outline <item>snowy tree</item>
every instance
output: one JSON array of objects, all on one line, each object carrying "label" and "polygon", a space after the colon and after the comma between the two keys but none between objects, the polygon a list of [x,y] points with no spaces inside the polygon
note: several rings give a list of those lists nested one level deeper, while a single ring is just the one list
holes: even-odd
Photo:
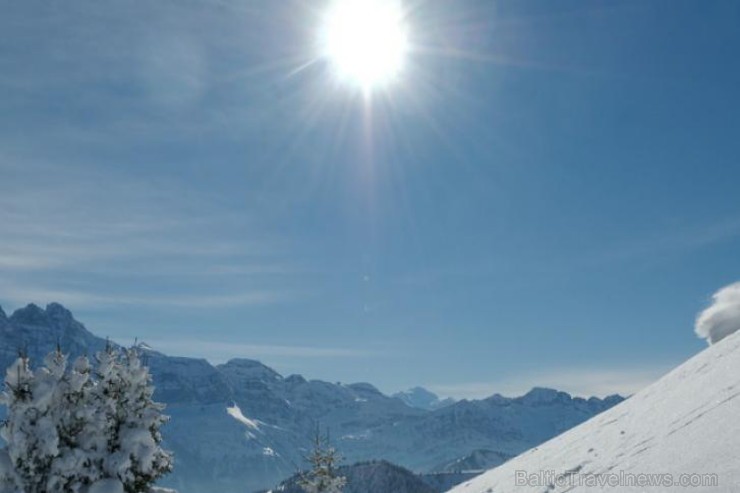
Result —
[{"label": "snowy tree", "polygon": [[331,446],[328,436],[322,437],[317,429],[314,439],[313,449],[306,458],[311,466],[311,470],[302,476],[299,482],[300,485],[306,493],[340,493],[346,484],[346,478],[335,475],[335,470],[340,458],[335,448]]},{"label": "snowy tree", "polygon": [[2,430],[2,437],[8,445],[7,454],[12,470],[8,479],[16,484],[17,488],[26,493],[44,493],[50,490],[54,459],[60,455],[58,431],[56,425],[61,388],[61,383],[66,367],[66,358],[58,352],[49,355],[45,361],[47,365],[34,372],[30,367],[28,358],[22,356],[7,370],[6,379],[7,390],[3,396],[3,401],[7,408],[8,415]]},{"label": "snowy tree", "polygon": [[118,479],[123,483],[126,493],[136,493],[148,491],[156,480],[172,470],[172,456],[161,447],[162,437],[159,429],[168,420],[162,413],[164,406],[153,401],[153,387],[151,377],[147,367],[142,364],[138,351],[134,348],[118,352],[109,347],[98,355],[97,375],[98,381],[95,394],[95,399],[104,424],[102,433],[105,438],[107,454],[103,459],[102,468],[105,477]]},{"label": "snowy tree", "polygon": [[7,371],[3,401],[8,409],[7,419],[0,431],[8,446],[0,452],[0,493],[89,493],[117,485],[122,493],[149,492],[154,482],[173,467],[171,455],[162,449],[160,427],[167,419],[162,414],[163,406],[154,402],[151,377],[135,350],[119,351],[110,346],[97,356],[97,364],[94,372],[86,358],[79,358],[68,370],[67,359],[59,349],[46,357],[42,367],[33,372],[26,357],[20,357]]},{"label": "snowy tree", "polygon": [[99,472],[95,467],[91,458],[97,454],[99,442],[91,399],[91,393],[95,383],[91,380],[89,361],[84,357],[78,358],[71,367],[67,370],[67,359],[62,354],[59,349],[45,359],[45,368],[57,378],[57,387],[50,415],[54,422],[58,441],[58,451],[51,463],[50,477],[47,483],[47,492],[71,492],[76,493],[84,490],[88,485],[99,477]]}]

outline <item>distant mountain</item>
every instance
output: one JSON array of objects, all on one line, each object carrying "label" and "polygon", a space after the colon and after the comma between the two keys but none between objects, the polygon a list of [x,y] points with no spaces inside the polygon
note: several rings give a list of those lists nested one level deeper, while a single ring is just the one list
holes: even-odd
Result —
[{"label": "distant mountain", "polygon": [[75,320],[70,311],[58,304],[49,304],[45,310],[35,305],[31,304],[7,317],[4,311],[0,307],[0,364],[4,369],[18,357],[20,350],[37,359],[55,349],[58,344],[66,350],[72,352],[75,356],[83,354],[90,354],[105,347],[105,340],[96,337],[92,334],[80,323]]},{"label": "distant mountain", "polygon": [[[496,396],[480,401],[462,401],[431,411],[408,405],[400,399],[385,395],[368,383],[338,384],[306,379],[298,375],[284,377],[260,362],[248,359],[235,359],[216,367],[203,359],[172,357],[146,348],[145,357],[154,377],[157,399],[167,404],[167,412],[172,418],[164,430],[166,446],[176,453],[176,470],[164,483],[184,493],[211,491],[242,493],[271,487],[301,468],[317,424],[330,430],[336,446],[348,462],[384,459],[418,472],[426,472],[461,459],[479,450],[495,451],[503,457],[516,455],[582,422],[621,401],[620,397],[583,400],[549,389],[536,389],[522,397],[512,399]],[[64,351],[73,356],[92,354],[105,347],[106,341],[93,335],[61,305],[51,304],[44,309],[34,305],[18,310],[8,318],[0,308],[0,366],[8,367],[22,349],[37,363],[59,343]]]},{"label": "distant mountain", "polygon": [[446,492],[458,485],[470,480],[480,474],[483,471],[465,471],[463,472],[435,472],[419,474],[419,478],[436,491],[441,492]]},{"label": "distant mountain", "polygon": [[446,473],[457,472],[474,472],[479,473],[502,464],[512,458],[513,455],[486,449],[477,449],[466,455],[455,460],[446,462],[438,465],[432,469],[432,472]]},{"label": "distant mountain", "polygon": [[[358,463],[350,466],[342,466],[337,469],[336,474],[346,478],[347,483],[342,493],[440,493],[444,490],[435,488],[424,482],[419,476],[404,468],[385,461],[370,461]],[[298,483],[299,475],[295,475],[275,488],[264,493],[305,493]]]},{"label": "distant mountain", "polygon": [[740,333],[735,333],[716,343],[626,401],[549,441],[454,489],[451,493],[528,493],[534,491],[585,493],[599,491],[628,492],[661,491],[736,492],[740,483],[740,465],[738,458],[740,441]]},{"label": "distant mountain", "polygon": [[[550,389],[536,388],[521,397],[511,398],[495,395],[487,399],[470,401],[465,400],[411,419],[386,423],[372,430],[372,438],[363,444],[364,448],[415,471],[429,471],[442,464],[456,460],[478,449],[494,450],[504,455],[514,456],[568,429],[611,407],[623,399],[617,395],[604,399],[592,398],[587,400]],[[339,444],[345,451],[349,444],[344,442]]]},{"label": "distant mountain", "polygon": [[435,394],[422,387],[414,387],[414,388],[401,392],[392,395],[392,397],[399,399],[409,406],[412,407],[425,410],[434,410],[454,404],[456,401],[451,398],[440,400],[440,398]]}]

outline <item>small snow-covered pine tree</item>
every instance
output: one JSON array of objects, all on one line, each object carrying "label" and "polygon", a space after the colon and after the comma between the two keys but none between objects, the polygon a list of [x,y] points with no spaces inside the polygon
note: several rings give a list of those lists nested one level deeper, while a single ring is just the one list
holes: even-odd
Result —
[{"label": "small snow-covered pine tree", "polygon": [[8,445],[0,455],[0,492],[4,488],[9,491],[56,493],[76,493],[82,491],[98,477],[96,471],[91,469],[90,448],[83,437],[96,434],[90,427],[90,418],[93,412],[88,399],[91,386],[86,358],[79,358],[69,371],[66,357],[58,348],[44,359],[44,365],[33,372],[26,357],[19,358],[7,371],[6,389],[2,399],[8,408],[8,416],[2,428],[2,435]]},{"label": "small snow-covered pine tree", "polygon": [[115,478],[123,482],[125,493],[136,493],[148,491],[155,481],[172,470],[172,455],[161,447],[162,437],[159,429],[168,419],[162,413],[164,406],[154,401],[152,379],[147,367],[143,365],[136,348],[128,349],[120,353],[109,348],[99,354],[97,370],[99,382],[96,389],[98,406],[104,417],[104,427],[103,432],[107,446],[107,455],[103,460],[102,467],[105,477]]},{"label": "small snow-covered pine tree", "polygon": [[337,475],[335,470],[338,464],[340,457],[335,448],[331,446],[328,436],[322,437],[317,429],[314,439],[313,449],[306,458],[311,466],[311,470],[301,476],[299,484],[306,493],[340,493],[346,484],[346,478]]},{"label": "small snow-covered pine tree", "polygon": [[24,475],[35,468],[35,464],[20,464],[25,461],[34,463],[38,462],[33,451],[29,450],[24,453],[11,445],[20,442],[26,445],[30,445],[29,449],[36,449],[34,441],[29,439],[28,434],[34,432],[33,427],[29,426],[28,410],[31,406],[32,396],[32,389],[35,382],[34,376],[29,367],[29,363],[25,355],[21,355],[6,371],[5,385],[6,389],[0,397],[0,403],[7,407],[7,416],[0,430],[0,437],[9,445],[2,450],[0,457],[0,491],[4,493],[17,492]]},{"label": "small snow-covered pine tree", "polygon": [[58,403],[60,395],[60,384],[66,364],[66,358],[52,352],[46,359],[47,366],[32,372],[27,357],[22,356],[7,370],[6,379],[7,390],[2,397],[7,407],[7,418],[2,430],[2,437],[8,445],[7,456],[13,470],[11,479],[15,482],[17,489],[26,493],[46,493],[52,474],[53,459],[59,455],[59,438],[56,426]]},{"label": "small snow-covered pine tree", "polygon": [[52,412],[58,438],[58,453],[51,462],[51,472],[47,486],[47,492],[76,493],[85,490],[100,474],[91,458],[97,454],[98,442],[94,419],[94,411],[91,400],[91,392],[95,385],[91,379],[89,363],[86,357],[80,357],[73,364],[71,368],[67,369],[67,361],[58,348],[54,356],[48,356],[45,361],[45,368],[59,376],[57,394]]}]

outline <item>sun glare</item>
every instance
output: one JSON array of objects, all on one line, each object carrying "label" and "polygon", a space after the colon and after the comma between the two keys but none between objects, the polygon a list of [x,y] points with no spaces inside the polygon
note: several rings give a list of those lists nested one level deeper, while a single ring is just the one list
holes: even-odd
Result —
[{"label": "sun glare", "polygon": [[331,63],[339,76],[356,84],[367,91],[396,79],[403,67],[408,47],[407,33],[400,0],[333,0],[326,15],[322,36],[323,40],[323,54]]}]

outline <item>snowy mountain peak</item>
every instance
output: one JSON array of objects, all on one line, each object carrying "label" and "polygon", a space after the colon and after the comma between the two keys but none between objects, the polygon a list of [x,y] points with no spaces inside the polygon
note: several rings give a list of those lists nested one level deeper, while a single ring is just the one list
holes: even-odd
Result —
[{"label": "snowy mountain peak", "polygon": [[420,403],[430,403],[438,400],[438,396],[434,393],[422,387],[417,386],[402,392],[397,393],[396,396],[401,397],[402,396]]},{"label": "snowy mountain peak", "polygon": [[82,324],[75,320],[71,313],[61,305],[52,303],[45,310],[34,304],[30,304],[23,308],[17,310],[8,318],[0,318],[0,325],[3,329],[0,342],[0,366],[7,367],[17,356],[19,350],[27,351],[33,360],[38,361],[47,353],[60,345],[65,352],[74,357],[86,354],[91,354],[105,346],[105,341],[92,335]]},{"label": "snowy mountain peak", "polygon": [[363,382],[359,382],[357,383],[349,384],[348,387],[356,392],[363,394],[372,394],[376,395],[383,396],[382,392],[376,388],[376,387],[369,383]]},{"label": "snowy mountain peak", "polygon": [[281,380],[284,378],[280,374],[271,368],[256,360],[241,358],[230,359],[227,363],[218,366],[217,368],[225,374],[232,378],[236,378],[240,380],[259,381],[267,382]]},{"label": "snowy mountain peak", "polygon": [[42,325],[48,322],[48,318],[45,310],[33,303],[29,303],[26,307],[18,309],[10,316],[10,322],[27,325]]},{"label": "snowy mountain peak", "polygon": [[[610,406],[610,407],[619,403],[625,399],[622,396],[617,394],[613,394],[605,397],[600,401],[607,404]],[[597,402],[600,400],[596,397],[592,397],[587,400],[591,403]]]},{"label": "snowy mountain peak", "polygon": [[59,323],[63,323],[68,324],[74,322],[76,322],[70,310],[58,303],[51,303],[47,305],[45,312],[46,312],[47,317]]},{"label": "snowy mountain peak", "polygon": [[302,376],[297,374],[292,374],[287,377],[284,380],[287,385],[290,386],[302,385],[307,383],[306,379]]},{"label": "snowy mountain peak", "polygon": [[504,396],[499,393],[496,393],[486,399],[487,402],[498,405],[507,405],[511,402],[511,398],[508,398]]},{"label": "snowy mountain peak", "polygon": [[8,320],[7,316],[2,307],[1,305],[0,307],[0,326],[2,326],[6,324]]},{"label": "snowy mountain peak", "polygon": [[572,400],[572,398],[568,393],[549,388],[539,387],[534,387],[526,394],[518,398],[523,404],[530,405],[537,405],[550,404],[554,402],[566,402]]},{"label": "snowy mountain peak", "polygon": [[222,366],[230,366],[242,368],[246,369],[251,368],[270,369],[264,365],[264,364],[257,360],[246,358],[232,358]]},{"label": "snowy mountain peak", "polygon": [[93,337],[81,323],[77,321],[69,310],[59,303],[50,303],[44,309],[35,304],[31,303],[25,307],[15,311],[7,321],[13,324],[20,325],[52,328],[61,331],[69,331],[75,335],[86,337]]},{"label": "snowy mountain peak", "polygon": [[420,409],[429,410],[438,409],[455,403],[454,399],[448,399],[440,400],[439,396],[432,392],[422,387],[415,387],[408,390],[394,394],[392,397],[399,399],[409,406]]}]

